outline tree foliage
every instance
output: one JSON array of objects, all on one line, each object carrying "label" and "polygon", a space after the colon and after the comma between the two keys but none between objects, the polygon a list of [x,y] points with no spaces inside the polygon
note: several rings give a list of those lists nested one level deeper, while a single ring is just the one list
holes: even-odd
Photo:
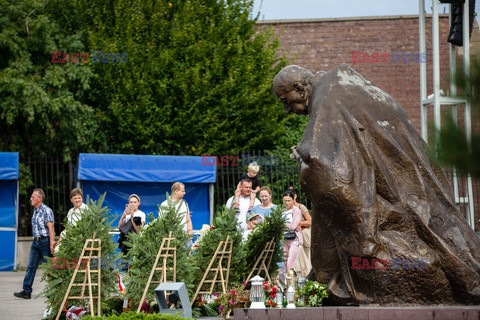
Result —
[{"label": "tree foliage", "polygon": [[[256,31],[256,18],[252,16],[253,1],[249,0],[173,0],[135,1],[101,0],[88,5],[78,0],[37,0],[35,1],[1,2],[0,63],[0,132],[2,149],[28,153],[58,155],[67,160],[74,159],[79,151],[94,152],[199,155],[203,153],[217,154],[275,147],[290,147],[295,143],[305,124],[304,119],[285,115],[272,94],[272,79],[286,61],[277,53],[278,43],[270,30]],[[89,53],[88,63],[52,63],[52,51]],[[128,54],[128,63],[92,63],[92,52],[123,53]]]},{"label": "tree foliage", "polygon": [[285,210],[284,205],[280,205],[271,211],[270,215],[264,219],[264,222],[257,225],[253,232],[249,235],[243,246],[246,264],[243,273],[245,279],[253,268],[256,261],[262,252],[265,246],[265,244],[275,238],[275,248],[269,268],[269,274],[272,279],[278,270],[278,263],[283,262],[283,249],[282,244],[283,238],[283,234],[285,230],[285,218],[283,214]]},{"label": "tree foliage", "polygon": [[[169,236],[170,232],[175,239],[174,245],[176,246],[176,279],[185,283],[186,287],[191,291],[193,290],[193,275],[192,268],[188,262],[188,257],[189,251],[187,245],[188,235],[183,229],[182,220],[182,216],[178,211],[181,207],[175,208],[167,194],[168,208],[163,208],[163,214],[156,219],[150,218],[151,222],[142,230],[140,234],[130,233],[127,243],[131,243],[131,248],[128,253],[127,257],[131,261],[129,271],[125,281],[127,289],[127,296],[132,299],[132,305],[138,306],[142,296],[163,239]],[[147,294],[147,301],[155,301],[154,292],[157,284],[151,284]],[[166,277],[168,281],[172,281],[173,277],[173,272],[168,271]],[[161,273],[157,271],[154,275],[153,281],[159,281]],[[173,268],[173,259],[167,259],[167,268]],[[163,263],[160,258],[159,263]]]},{"label": "tree foliage", "polygon": [[119,152],[183,154],[219,153],[246,148],[265,147],[284,133],[281,123],[285,117],[273,98],[271,86],[272,79],[284,62],[276,57],[277,41],[273,40],[270,33],[255,33],[255,20],[250,17],[252,1],[234,0],[221,1],[203,0],[169,1],[164,0],[147,2],[139,0],[127,3],[109,3],[113,17],[95,14],[106,11],[104,5],[92,6],[87,14],[98,28],[88,36],[88,44],[93,49],[111,52],[128,52],[128,64],[118,65],[96,65],[96,71],[99,75],[95,98],[104,112],[102,127],[110,128],[110,134],[108,138]]},{"label": "tree foliage", "polygon": [[[118,260],[119,256],[115,251],[117,246],[114,242],[109,232],[111,218],[108,207],[102,207],[105,196],[105,193],[96,201],[89,201],[87,198],[88,209],[84,210],[81,219],[74,225],[68,225],[65,234],[60,242],[59,250],[53,259],[47,258],[48,262],[40,266],[44,271],[41,280],[46,282],[43,293],[47,299],[47,304],[51,311],[50,318],[55,318],[65,295],[77,264],[80,264],[80,270],[77,274],[76,283],[81,283],[86,275],[85,269],[87,264],[78,260],[82,252],[86,239],[92,238],[95,233],[95,239],[101,239],[101,258],[100,262],[92,263],[91,266],[96,265],[101,268],[101,296],[103,301],[118,291],[117,284],[117,278],[114,263],[111,263]],[[84,307],[88,306],[88,300],[86,299],[70,300],[67,301],[67,306],[75,305]],[[78,296],[80,287],[72,287],[71,295]],[[91,278],[96,280],[95,272]],[[88,298],[88,289],[84,292]],[[94,286],[94,295],[96,295],[96,287]],[[110,263],[100,263],[102,261]]]},{"label": "tree foliage", "polygon": [[480,134],[479,130],[480,122],[480,58],[477,58],[472,61],[470,69],[470,75],[465,74],[462,70],[457,71],[455,81],[459,91],[459,96],[467,97],[471,101],[473,129],[470,144],[466,137],[464,127],[458,124],[451,116],[446,119],[446,123],[439,133],[440,141],[438,149],[438,158],[442,163],[455,166],[461,173],[468,173],[476,177],[480,176],[480,138]]},{"label": "tree foliage", "polygon": [[[245,260],[244,253],[242,249],[242,235],[238,227],[238,223],[233,209],[224,207],[219,211],[217,211],[213,223],[213,228],[202,237],[200,241],[197,241],[198,247],[195,252],[191,255],[191,259],[194,270],[195,285],[197,288],[217,248],[220,241],[225,241],[229,235],[229,241],[233,241],[232,254],[230,265],[229,284],[234,283],[240,283],[244,281],[242,272],[244,269]],[[221,287],[216,287],[217,292],[221,292]]]},{"label": "tree foliage", "polygon": [[77,52],[85,49],[81,39],[83,33],[79,30],[70,34],[62,34],[58,24],[45,5],[45,1],[0,1],[0,149],[38,155],[53,154],[61,156],[67,161],[80,150],[89,150],[97,125],[92,107],[84,103],[83,96],[90,87],[93,71],[89,65],[51,64],[51,51]]}]

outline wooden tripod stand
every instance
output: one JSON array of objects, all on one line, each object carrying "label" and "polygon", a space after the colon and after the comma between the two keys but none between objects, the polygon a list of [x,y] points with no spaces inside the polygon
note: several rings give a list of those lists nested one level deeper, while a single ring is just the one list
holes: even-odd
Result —
[{"label": "wooden tripod stand", "polygon": [[[86,239],[86,240],[73,274],[65,295],[55,319],[58,320],[66,304],[67,300],[75,300],[88,298],[91,317],[94,316],[94,299],[97,299],[97,315],[101,317],[101,239],[95,239],[95,232],[92,239]],[[91,266],[92,258],[97,259],[97,266],[92,270]],[[81,288],[78,294],[78,290],[74,290],[76,294],[71,294],[72,289],[77,287]],[[85,260],[85,268],[79,269]],[[84,272],[83,280],[80,279],[83,277],[76,277]],[[88,288],[88,296],[85,296],[85,289]],[[92,289],[96,286],[96,290]]]},{"label": "wooden tripod stand", "polygon": [[[167,282],[167,271],[173,271],[173,277],[172,281],[175,282],[176,280],[176,246],[174,245],[176,238],[172,238],[172,231],[167,238],[163,238],[154,263],[144,291],[137,310],[137,314],[141,311],[142,304],[146,296],[151,283],[158,283]],[[158,281],[152,281],[154,275],[156,271],[160,271],[160,276]],[[173,260],[173,267],[167,267],[167,261],[169,258]]]},{"label": "wooden tripod stand", "polygon": [[[191,300],[191,304],[192,306],[199,294],[212,294],[216,284],[220,283],[223,293],[227,292],[228,281],[229,275],[230,265],[233,243],[233,241],[229,241],[229,237],[228,235],[225,241],[220,241],[214,254],[209,264],[199,285],[195,294]],[[204,284],[208,284],[206,289],[202,290]],[[226,267],[223,266],[223,263],[226,259]]]}]

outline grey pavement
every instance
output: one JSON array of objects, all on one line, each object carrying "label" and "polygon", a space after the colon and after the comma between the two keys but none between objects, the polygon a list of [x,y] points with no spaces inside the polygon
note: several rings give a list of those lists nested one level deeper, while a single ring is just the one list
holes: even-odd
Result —
[{"label": "grey pavement", "polygon": [[18,292],[22,290],[23,279],[25,275],[25,271],[4,272],[0,272],[0,319],[9,320],[41,320],[43,316],[46,306],[45,302],[46,300],[43,295],[37,297],[43,289],[46,283],[39,281],[41,280],[42,270],[38,270],[35,279],[33,286],[32,298],[28,299],[18,298],[13,295],[14,292]]},{"label": "grey pavement", "polygon": [[[22,290],[23,279],[25,275],[25,271],[4,272],[0,272],[0,320],[42,320],[46,305],[46,298],[42,295],[38,296],[45,286],[45,283],[41,281],[42,270],[37,270],[37,272],[33,286],[32,298],[28,299],[18,298],[13,295],[14,292],[18,292]],[[201,317],[201,320],[222,319],[218,317]]]}]

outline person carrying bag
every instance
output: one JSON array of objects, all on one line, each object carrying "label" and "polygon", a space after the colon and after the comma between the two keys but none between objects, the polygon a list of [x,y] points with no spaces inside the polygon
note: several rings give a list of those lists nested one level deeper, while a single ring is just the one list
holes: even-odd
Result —
[{"label": "person carrying bag", "polygon": [[126,254],[125,251],[129,252],[128,251],[128,248],[122,243],[127,240],[128,236],[128,233],[133,230],[134,230],[132,222],[132,220],[130,219],[119,228],[120,234],[118,240],[118,244],[119,244],[118,248],[125,254]]},{"label": "person carrying bag", "polygon": [[291,190],[287,190],[283,195],[283,200],[286,210],[283,214],[285,218],[285,222],[287,231],[284,232],[284,240],[283,244],[284,250],[284,258],[286,259],[284,269],[285,275],[290,269],[294,268],[298,258],[303,241],[302,233],[299,224],[301,220],[302,216],[300,209],[294,206],[294,199],[295,193]]},{"label": "person carrying bag", "polygon": [[118,227],[120,232],[120,235],[118,240],[119,246],[118,246],[124,255],[128,255],[127,254],[130,248],[125,242],[127,241],[130,232],[134,232],[139,233],[143,227],[145,222],[145,214],[139,208],[140,202],[140,198],[137,194],[132,194],[129,198],[129,202],[126,207],[119,221]]}]

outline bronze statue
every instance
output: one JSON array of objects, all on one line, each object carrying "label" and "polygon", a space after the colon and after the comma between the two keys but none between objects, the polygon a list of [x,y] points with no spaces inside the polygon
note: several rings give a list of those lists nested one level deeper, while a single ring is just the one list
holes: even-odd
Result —
[{"label": "bronze statue", "polygon": [[444,174],[425,154],[426,145],[410,122],[402,107],[389,95],[366,80],[349,66],[343,64],[329,72],[314,74],[298,66],[287,66],[278,73],[274,80],[274,94],[284,103],[286,111],[310,115],[302,140],[293,150],[301,164],[300,175],[301,187],[312,202],[313,211],[312,234],[312,264],[318,281],[329,284],[330,303],[343,305],[352,304],[480,304],[480,240],[454,205],[450,187]]}]

